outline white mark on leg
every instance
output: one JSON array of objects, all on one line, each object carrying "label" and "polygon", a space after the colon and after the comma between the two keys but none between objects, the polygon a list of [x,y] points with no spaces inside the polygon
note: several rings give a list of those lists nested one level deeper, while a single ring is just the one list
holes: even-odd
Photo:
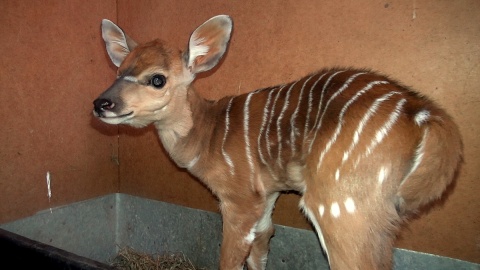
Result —
[{"label": "white mark on leg", "polygon": [[331,206],[330,212],[331,214],[334,218],[338,218],[340,215],[340,208],[338,203],[337,202],[333,202]]},{"label": "white mark on leg", "polygon": [[350,213],[354,213],[356,209],[355,203],[353,199],[350,197],[349,197],[345,200],[344,204],[347,212]]},{"label": "white mark on leg", "polygon": [[335,180],[338,181],[339,181],[340,175],[340,171],[341,170],[337,169],[335,175]]},{"label": "white mark on leg", "polygon": [[255,223],[248,234],[244,239],[248,244],[250,244],[254,241],[255,237],[256,228],[257,224]]},{"label": "white mark on leg", "polygon": [[322,204],[320,204],[319,207],[319,211],[320,217],[323,217],[325,210],[325,206]]},{"label": "white mark on leg", "polygon": [[272,225],[272,218],[271,218],[273,210],[275,206],[275,203],[278,198],[280,194],[279,192],[275,193],[274,193],[267,198],[265,209],[263,214],[256,226],[256,231],[259,232],[264,232],[268,230]]},{"label": "white mark on leg", "polygon": [[262,255],[260,259],[261,268],[259,269],[266,269],[266,266],[268,258],[268,253],[266,253]]},{"label": "white mark on leg", "polygon": [[[267,258],[268,254],[268,249],[266,253],[261,255],[259,259],[258,257],[258,262],[259,264],[257,266],[256,262],[252,256],[252,254],[250,254],[246,261],[248,266],[248,268],[249,270],[266,269]],[[244,269],[243,265],[239,270],[244,270]]]},{"label": "white mark on leg", "polygon": [[325,252],[329,261],[330,261],[328,250],[326,245],[322,231],[320,226],[315,216],[312,211],[305,206],[304,198],[302,197],[299,204],[300,207],[305,214],[313,225],[316,231],[323,249]]}]

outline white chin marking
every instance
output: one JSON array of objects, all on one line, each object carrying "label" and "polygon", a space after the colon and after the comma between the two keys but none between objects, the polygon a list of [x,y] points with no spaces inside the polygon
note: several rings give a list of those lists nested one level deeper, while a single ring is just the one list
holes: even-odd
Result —
[{"label": "white chin marking", "polygon": [[126,119],[120,118],[101,118],[99,119],[106,123],[111,124],[120,124]]},{"label": "white chin marking", "polygon": [[131,113],[129,114],[124,116],[114,117],[104,117],[98,118],[102,121],[109,124],[121,124],[133,118],[133,114]]}]

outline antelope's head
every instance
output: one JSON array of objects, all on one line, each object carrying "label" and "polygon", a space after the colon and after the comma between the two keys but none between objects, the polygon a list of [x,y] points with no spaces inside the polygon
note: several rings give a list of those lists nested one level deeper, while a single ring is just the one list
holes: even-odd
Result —
[{"label": "antelope's head", "polygon": [[214,67],[220,60],[227,48],[232,28],[231,18],[223,14],[210,19],[201,25],[191,34],[187,48],[183,51],[174,48],[159,39],[143,44],[138,45],[120,28],[109,20],[102,20],[102,36],[105,42],[108,54],[114,65],[118,67],[117,78],[112,85],[95,100],[93,114],[101,120],[110,124],[126,124],[136,127],[142,127],[152,123],[175,124],[181,111],[190,110],[187,100],[187,91],[197,73],[207,71]]}]

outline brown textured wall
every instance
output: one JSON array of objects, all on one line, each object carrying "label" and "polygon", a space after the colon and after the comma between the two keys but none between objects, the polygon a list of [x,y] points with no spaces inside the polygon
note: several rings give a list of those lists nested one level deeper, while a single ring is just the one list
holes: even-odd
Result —
[{"label": "brown textured wall", "polygon": [[[189,35],[194,28],[213,15],[228,14],[234,18],[234,32],[230,48],[219,69],[197,79],[196,86],[205,98],[216,99],[229,94],[246,92],[261,87],[293,80],[319,68],[332,65],[366,67],[382,71],[432,97],[447,109],[458,122],[464,139],[466,162],[459,176],[457,185],[446,201],[404,229],[397,246],[471,261],[480,262],[480,187],[477,183],[480,176],[479,141],[476,137],[480,130],[479,90],[480,84],[480,2],[475,0],[373,1],[339,1],[275,0],[250,2],[242,1],[145,1],[124,0],[96,1],[92,0],[46,1],[0,1],[0,102],[1,133],[0,139],[0,223],[30,215],[39,210],[118,191],[209,210],[217,211],[217,203],[211,194],[187,173],[176,168],[165,154],[152,127],[140,130],[105,125],[91,117],[92,100],[109,85],[115,76],[113,66],[109,64],[100,35],[99,26],[101,18],[108,18],[118,22],[130,35],[140,41],[161,37],[180,47],[186,46]],[[305,228],[310,228],[297,208],[298,195],[283,195],[279,201],[274,216],[275,222]],[[46,171],[51,173],[51,201],[47,198]],[[115,163],[119,154],[120,167]]]},{"label": "brown textured wall", "polygon": [[[118,0],[119,23],[132,37],[142,42],[159,37],[183,48],[194,28],[210,17],[219,14],[230,14],[234,20],[233,40],[221,68],[197,79],[196,86],[205,98],[214,99],[292,80],[324,66],[344,66],[367,67],[379,70],[430,96],[447,109],[457,121],[464,136],[466,161],[455,188],[446,201],[404,229],[397,246],[451,257],[480,262],[480,206],[478,181],[480,174],[478,150],[480,143],[476,136],[480,130],[480,112],[477,107],[480,99],[480,25],[477,20],[480,15],[480,2],[475,0],[381,1],[309,1],[305,0],[237,1],[148,1]],[[120,135],[121,191],[207,210],[217,210],[216,202],[205,188],[183,171],[176,169],[165,155],[152,128],[137,131],[122,126]],[[278,223],[305,228],[310,228],[298,211],[298,195],[284,195],[278,202],[273,219]]]},{"label": "brown textured wall", "polygon": [[[115,17],[116,1],[45,1],[0,1],[0,119],[1,123],[0,142],[0,223],[31,215],[40,210],[114,192],[118,190],[118,166],[111,162],[111,155],[118,151],[117,138],[117,128],[101,125],[91,117],[92,101],[101,89],[107,86],[115,76],[109,70],[99,31],[99,22],[103,16]],[[50,172],[51,200],[47,198],[46,172]]]}]

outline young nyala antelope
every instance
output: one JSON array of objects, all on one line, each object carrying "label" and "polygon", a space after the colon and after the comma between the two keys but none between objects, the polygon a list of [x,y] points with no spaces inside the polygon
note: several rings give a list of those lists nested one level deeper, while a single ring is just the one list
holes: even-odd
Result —
[{"label": "young nyala antelope", "polygon": [[300,208],[313,225],[332,269],[387,269],[392,267],[392,245],[399,225],[420,207],[440,197],[453,179],[462,155],[462,146],[458,128],[447,114],[430,100],[386,77],[367,70],[347,69],[323,69],[295,81],[213,101],[204,100],[191,86],[197,74],[210,70],[217,64],[227,49],[232,29],[232,22],[229,16],[221,15],[210,19],[198,27],[191,35],[186,49],[182,51],[171,47],[159,39],[143,44],[137,44],[110,20],[102,21],[102,34],[110,60],[118,67],[117,78],[112,85],[94,101],[94,115],[106,123],[142,127],[152,124],[156,127],[163,146],[179,167],[185,168],[204,183],[218,197],[223,220],[223,239],[221,247],[220,269],[243,269],[245,262],[249,269],[265,269],[270,239],[274,232],[271,217],[274,204],[282,191],[296,191],[301,195]]}]

